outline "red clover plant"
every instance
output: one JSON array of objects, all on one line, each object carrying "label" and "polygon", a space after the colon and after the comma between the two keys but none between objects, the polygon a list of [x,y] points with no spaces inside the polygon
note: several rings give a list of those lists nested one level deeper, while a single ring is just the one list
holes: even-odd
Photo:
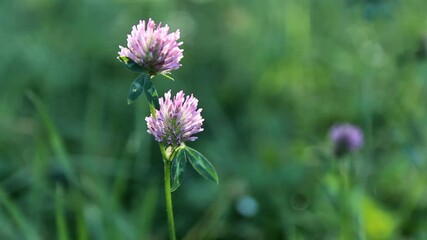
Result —
[{"label": "red clover plant", "polygon": [[144,92],[149,104],[151,115],[146,118],[148,131],[159,144],[164,164],[165,194],[168,223],[170,239],[175,240],[175,233],[172,206],[172,199],[171,192],[176,190],[180,185],[180,178],[188,161],[199,174],[218,184],[218,176],[212,164],[199,152],[185,145],[185,142],[197,140],[196,134],[203,131],[202,124],[204,120],[201,115],[202,109],[198,108],[198,100],[192,95],[186,96],[182,90],[172,97],[170,90],[160,99],[151,78],[159,74],[172,78],[168,74],[181,66],[180,61],[183,57],[182,42],[178,42],[180,35],[179,30],[170,34],[168,25],[162,26],[160,22],[157,26],[153,20],[149,19],[147,23],[143,20],[137,25],[132,27],[132,30],[127,39],[127,48],[120,46],[118,59],[126,65],[129,69],[141,73],[131,85],[128,95],[128,104],[132,103]]}]

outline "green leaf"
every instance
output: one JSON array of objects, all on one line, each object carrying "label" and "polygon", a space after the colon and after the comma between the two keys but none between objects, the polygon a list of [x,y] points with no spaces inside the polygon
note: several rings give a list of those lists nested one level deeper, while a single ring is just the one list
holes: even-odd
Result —
[{"label": "green leaf", "polygon": [[57,231],[57,239],[62,240],[69,240],[68,235],[69,237],[66,221],[64,210],[64,202],[65,196],[64,192],[62,188],[58,183],[55,190],[55,216]]},{"label": "green leaf", "polygon": [[158,94],[149,74],[145,73],[141,73],[133,82],[130,87],[128,95],[128,104],[132,103],[144,92],[148,101],[150,105],[155,107],[156,109],[160,108],[158,100]]},{"label": "green leaf", "polygon": [[30,220],[29,216],[24,214],[21,207],[17,203],[17,202],[10,198],[6,191],[0,185],[0,205],[2,209],[2,213],[4,215],[3,210],[9,214],[5,214],[10,216],[10,220],[14,222],[18,227],[21,233],[27,237],[25,239],[33,240],[37,240],[41,239],[38,234],[34,225]]},{"label": "green leaf", "polygon": [[177,152],[176,152],[174,157],[172,161],[171,170],[171,192],[172,192],[179,188],[180,184],[181,184],[180,180],[184,172],[187,160],[186,161],[185,153],[185,149],[180,147],[181,148],[176,149]]},{"label": "green leaf", "polygon": [[160,108],[158,98],[159,98],[158,95],[157,91],[148,74],[144,74],[146,75],[143,87],[145,94],[150,105],[152,105],[157,109],[159,109]]},{"label": "green leaf", "polygon": [[33,103],[44,126],[48,135],[53,152],[58,160],[61,166],[65,171],[67,176],[74,182],[76,179],[72,166],[70,162],[66,148],[62,138],[58,130],[55,126],[53,122],[52,118],[48,111],[46,106],[42,100],[32,91],[28,91],[27,94],[28,99]]},{"label": "green leaf", "polygon": [[210,162],[200,153],[194,149],[193,149],[189,147],[185,147],[185,154],[187,158],[193,167],[200,175],[209,180],[213,181],[213,182],[218,184],[219,180],[216,172],[214,168]]},{"label": "green leaf", "polygon": [[129,90],[127,102],[130,104],[134,102],[142,93],[144,89],[143,87],[146,78],[149,78],[148,74],[143,73],[139,75],[132,83]]},{"label": "green leaf", "polygon": [[128,58],[124,56],[120,56],[116,58],[118,59],[118,60],[125,64],[126,67],[131,70],[137,72],[144,72],[145,70],[139,65],[129,58]]}]

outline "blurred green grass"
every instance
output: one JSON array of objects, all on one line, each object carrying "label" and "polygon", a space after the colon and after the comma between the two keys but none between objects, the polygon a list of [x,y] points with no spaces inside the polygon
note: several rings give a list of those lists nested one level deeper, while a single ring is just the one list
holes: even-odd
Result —
[{"label": "blurred green grass", "polygon": [[[364,129],[366,143],[363,151],[353,157],[357,177],[354,184],[361,203],[360,210],[368,239],[427,239],[426,146],[427,40],[427,2],[422,0],[388,1],[322,0],[213,1],[209,0],[161,1],[91,1],[25,0],[0,2],[0,169],[0,239],[167,239],[167,234],[162,189],[162,162],[154,141],[146,132],[144,117],[150,113],[143,99],[128,107],[126,100],[128,87],[136,75],[123,67],[116,59],[119,44],[126,45],[126,35],[139,20],[151,18],[181,30],[184,52],[183,67],[173,73],[175,83],[159,76],[154,80],[159,92],[184,90],[199,97],[205,120],[205,130],[191,146],[200,150],[212,161],[220,176],[220,186],[213,186],[188,169],[181,188],[173,195],[178,238],[190,239],[339,239],[341,218],[336,208],[336,188],[340,181],[334,170],[327,135],[329,127],[336,122],[352,122]],[[259,208],[254,216],[247,216],[236,207],[244,195],[256,199]]]}]

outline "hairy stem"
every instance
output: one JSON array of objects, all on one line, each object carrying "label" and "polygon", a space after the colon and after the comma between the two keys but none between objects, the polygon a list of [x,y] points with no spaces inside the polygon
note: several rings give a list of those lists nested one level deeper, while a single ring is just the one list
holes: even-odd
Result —
[{"label": "hairy stem", "polygon": [[[171,161],[165,158],[164,163],[164,167],[165,187],[165,193],[166,207],[168,222],[169,232],[170,238],[171,240],[175,240],[176,239],[175,234],[174,222],[173,215],[172,203],[171,188],[170,179]],[[161,148],[163,147],[164,150],[164,148],[162,145]]]}]

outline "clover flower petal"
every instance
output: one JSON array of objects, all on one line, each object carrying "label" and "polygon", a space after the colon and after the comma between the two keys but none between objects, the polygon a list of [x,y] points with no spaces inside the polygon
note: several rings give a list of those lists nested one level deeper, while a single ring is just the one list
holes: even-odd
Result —
[{"label": "clover flower petal", "polygon": [[353,152],[361,148],[364,142],[363,138],[363,132],[357,127],[350,124],[346,123],[344,124],[337,124],[332,127],[330,131],[330,138],[334,146],[334,154],[338,157],[345,155],[346,153]]},{"label": "clover flower petal", "polygon": [[175,32],[169,33],[169,25],[162,26],[162,22],[156,26],[155,22],[150,18],[146,24],[145,20],[140,21],[138,25],[133,26],[131,33],[127,35],[127,47],[119,46],[120,50],[118,53],[120,57],[125,57],[131,60],[140,66],[151,75],[162,74],[166,74],[173,70],[177,69],[181,66],[180,61],[183,57],[183,50],[179,48],[182,44],[182,42],[178,42],[180,35],[180,31],[176,30]]},{"label": "clover flower petal", "polygon": [[159,99],[160,110],[156,110],[156,116],[151,115],[145,118],[148,128],[147,132],[152,135],[153,135],[156,141],[165,143],[168,146],[180,146],[183,142],[196,140],[198,138],[194,135],[202,131],[203,131],[202,125],[204,120],[201,115],[202,108],[197,108],[198,100],[192,95],[186,96],[183,91],[178,92],[172,99],[170,90],[164,96]]}]

